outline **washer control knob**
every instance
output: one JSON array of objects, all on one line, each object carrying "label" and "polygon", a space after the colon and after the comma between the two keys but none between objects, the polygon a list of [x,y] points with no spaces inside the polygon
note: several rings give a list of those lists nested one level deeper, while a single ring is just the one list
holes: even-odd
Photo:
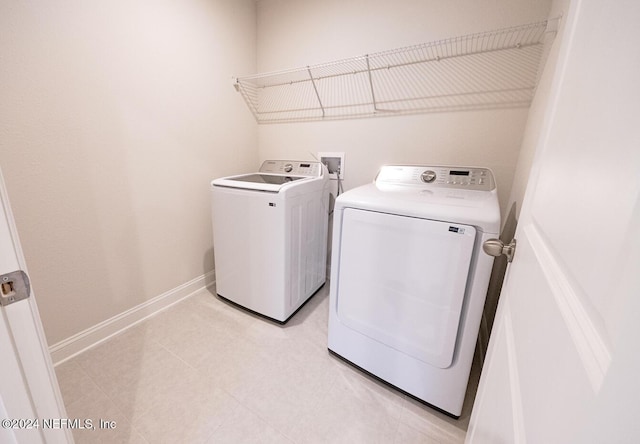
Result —
[{"label": "washer control knob", "polygon": [[284,171],[288,173],[292,171],[293,169],[293,165],[290,163],[288,163],[284,165]]},{"label": "washer control knob", "polygon": [[432,183],[436,178],[436,174],[434,171],[430,170],[425,170],[421,175],[421,180],[426,183]]}]

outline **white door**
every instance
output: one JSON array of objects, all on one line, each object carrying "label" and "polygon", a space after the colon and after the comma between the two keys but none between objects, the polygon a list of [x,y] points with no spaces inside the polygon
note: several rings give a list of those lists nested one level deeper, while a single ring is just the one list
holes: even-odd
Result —
[{"label": "white door", "polygon": [[[0,443],[68,443],[73,441],[70,430],[53,427],[55,423],[49,422],[49,428],[44,420],[67,418],[64,408],[44,336],[34,298],[32,294],[28,299],[19,300],[8,305],[0,307],[0,387]],[[26,270],[3,179],[0,171],[0,247],[0,276],[18,270]],[[16,297],[19,293],[19,280],[13,277],[2,280],[2,295]]]},{"label": "white door", "polygon": [[640,442],[640,283],[640,47],[640,3],[636,0],[573,1],[565,18],[567,26],[542,135],[536,156],[516,235],[518,247],[505,282],[467,437],[468,443],[623,443]]}]

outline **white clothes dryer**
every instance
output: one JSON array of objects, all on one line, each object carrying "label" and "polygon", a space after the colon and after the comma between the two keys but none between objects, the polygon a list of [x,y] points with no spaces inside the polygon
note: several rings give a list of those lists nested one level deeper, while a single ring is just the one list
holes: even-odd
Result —
[{"label": "white clothes dryer", "polygon": [[217,295],[250,311],[284,324],[326,281],[326,268],[329,193],[327,168],[319,162],[269,160],[264,162],[257,173],[219,178],[211,182],[213,239]]},{"label": "white clothes dryer", "polygon": [[487,238],[497,237],[501,225],[495,182],[491,171],[485,168],[418,166],[383,166],[373,183],[350,190],[339,196],[335,201],[331,269],[328,349],[358,367],[414,397],[454,417],[460,416],[467,386],[493,259],[482,252],[482,244]]}]

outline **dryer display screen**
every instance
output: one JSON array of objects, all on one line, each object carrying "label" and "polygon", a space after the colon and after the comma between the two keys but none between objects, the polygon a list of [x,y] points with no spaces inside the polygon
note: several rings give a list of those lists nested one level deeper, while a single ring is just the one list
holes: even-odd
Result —
[{"label": "dryer display screen", "polygon": [[460,176],[469,176],[469,171],[457,171],[452,170],[449,174],[451,175]]}]

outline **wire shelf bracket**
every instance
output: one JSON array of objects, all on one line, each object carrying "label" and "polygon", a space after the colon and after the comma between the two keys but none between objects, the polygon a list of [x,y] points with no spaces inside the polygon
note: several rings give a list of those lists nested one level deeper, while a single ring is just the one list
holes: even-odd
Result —
[{"label": "wire shelf bracket", "polygon": [[306,67],[235,78],[234,87],[240,93],[259,124],[343,119],[393,115],[485,109],[528,107],[533,97],[546,53],[557,31],[560,17],[535,23],[473,34]]}]

